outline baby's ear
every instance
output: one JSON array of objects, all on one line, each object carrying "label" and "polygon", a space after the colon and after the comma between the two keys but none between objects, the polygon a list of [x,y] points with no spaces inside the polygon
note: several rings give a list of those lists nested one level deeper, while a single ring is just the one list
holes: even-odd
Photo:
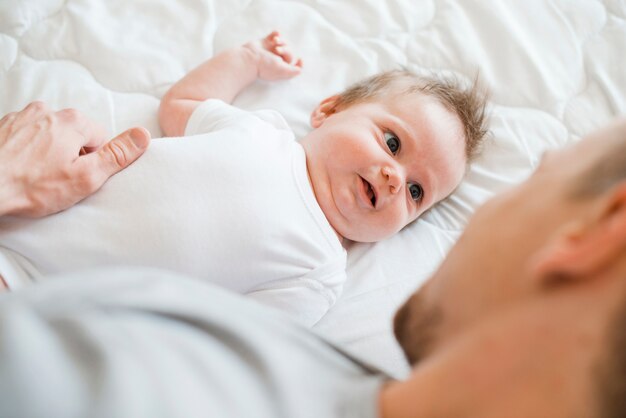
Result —
[{"label": "baby's ear", "polygon": [[316,107],[312,113],[310,118],[310,122],[311,126],[315,129],[321,126],[328,116],[336,113],[336,105],[339,95],[334,95],[325,99]]}]

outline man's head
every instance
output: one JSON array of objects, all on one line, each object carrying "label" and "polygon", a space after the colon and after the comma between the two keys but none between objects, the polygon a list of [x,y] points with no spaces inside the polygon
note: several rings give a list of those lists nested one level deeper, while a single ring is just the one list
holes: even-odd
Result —
[{"label": "man's head", "polygon": [[408,300],[395,316],[394,331],[411,363],[422,362],[416,373],[446,356],[458,360],[463,358],[475,365],[475,380],[464,392],[473,393],[488,388],[483,394],[491,397],[490,406],[495,409],[501,399],[524,403],[524,410],[552,417],[602,417],[625,416],[626,382],[626,341],[624,330],[626,315],[626,120],[565,149],[547,153],[533,176],[517,187],[491,200],[476,212],[463,235],[429,282]]},{"label": "man's head", "polygon": [[465,172],[467,161],[473,157],[486,131],[484,126],[485,97],[475,84],[465,89],[454,80],[420,77],[405,71],[391,71],[367,79],[352,86],[341,94],[329,97],[316,108],[311,117],[311,124],[314,129],[300,142],[306,150],[308,171],[317,200],[333,228],[343,237],[354,241],[369,242],[381,240],[397,232],[437,202],[449,195],[460,182]]}]

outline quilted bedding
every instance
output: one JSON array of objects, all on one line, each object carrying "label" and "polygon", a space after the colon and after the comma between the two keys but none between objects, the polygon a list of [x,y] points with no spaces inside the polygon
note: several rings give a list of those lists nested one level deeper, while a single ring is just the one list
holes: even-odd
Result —
[{"label": "quilted bedding", "polygon": [[402,376],[409,370],[391,336],[390,320],[396,307],[429,276],[458,237],[475,207],[493,194],[524,179],[535,168],[544,150],[564,146],[626,111],[626,2],[622,0],[528,0],[524,1],[416,0],[179,0],[1,0],[0,9],[0,115],[20,109],[34,99],[44,100],[51,108],[74,107],[106,127],[111,135],[138,124],[147,127],[155,138],[161,135],[156,118],[159,99],[172,83],[215,52],[261,36],[273,29],[280,30],[304,61],[303,75],[283,83],[257,83],[238,97],[234,104],[247,109],[272,108],[282,113],[300,138],[307,132],[309,113],[320,100],[365,76],[402,65],[419,72],[443,72],[470,81],[477,73],[490,91],[491,136],[457,192],[395,237],[377,244],[354,244],[349,250],[348,282],[340,301],[315,327],[395,376]]}]

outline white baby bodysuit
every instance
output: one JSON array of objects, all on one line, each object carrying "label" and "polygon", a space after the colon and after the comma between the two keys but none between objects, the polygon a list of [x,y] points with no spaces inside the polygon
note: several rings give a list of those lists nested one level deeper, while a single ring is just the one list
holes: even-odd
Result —
[{"label": "white baby bodysuit", "polygon": [[155,267],[179,272],[215,283],[287,312],[311,325],[318,321],[336,300],[345,280],[346,251],[318,205],[308,179],[304,151],[282,117],[274,111],[247,112],[216,100],[208,100],[196,108],[189,121],[183,138],[154,139],[147,152],[127,169],[114,176],[96,193],[70,209],[39,220],[28,220],[10,217],[0,218],[0,273],[13,289],[25,280],[35,281],[46,280],[52,274],[105,265],[134,265]]}]

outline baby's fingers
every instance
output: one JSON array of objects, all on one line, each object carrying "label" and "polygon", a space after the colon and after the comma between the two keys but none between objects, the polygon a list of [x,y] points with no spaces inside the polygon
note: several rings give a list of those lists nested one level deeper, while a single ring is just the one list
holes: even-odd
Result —
[{"label": "baby's fingers", "polygon": [[280,39],[280,35],[278,31],[273,31],[268,35],[261,40],[261,41],[263,48],[269,51],[273,51],[276,46],[284,45],[284,42]]},{"label": "baby's fingers", "polygon": [[281,58],[284,62],[288,63],[292,63],[294,57],[293,56],[292,52],[285,46],[276,46],[273,51],[273,52]]},{"label": "baby's fingers", "polygon": [[263,46],[265,49],[278,56],[286,63],[292,63],[294,57],[290,49],[280,35],[279,31],[273,31],[263,39]]},{"label": "baby's fingers", "polygon": [[285,79],[294,77],[300,74],[302,67],[301,60],[299,60],[294,64],[287,63],[282,61],[279,65],[279,70],[277,73],[277,77],[281,79]]}]

